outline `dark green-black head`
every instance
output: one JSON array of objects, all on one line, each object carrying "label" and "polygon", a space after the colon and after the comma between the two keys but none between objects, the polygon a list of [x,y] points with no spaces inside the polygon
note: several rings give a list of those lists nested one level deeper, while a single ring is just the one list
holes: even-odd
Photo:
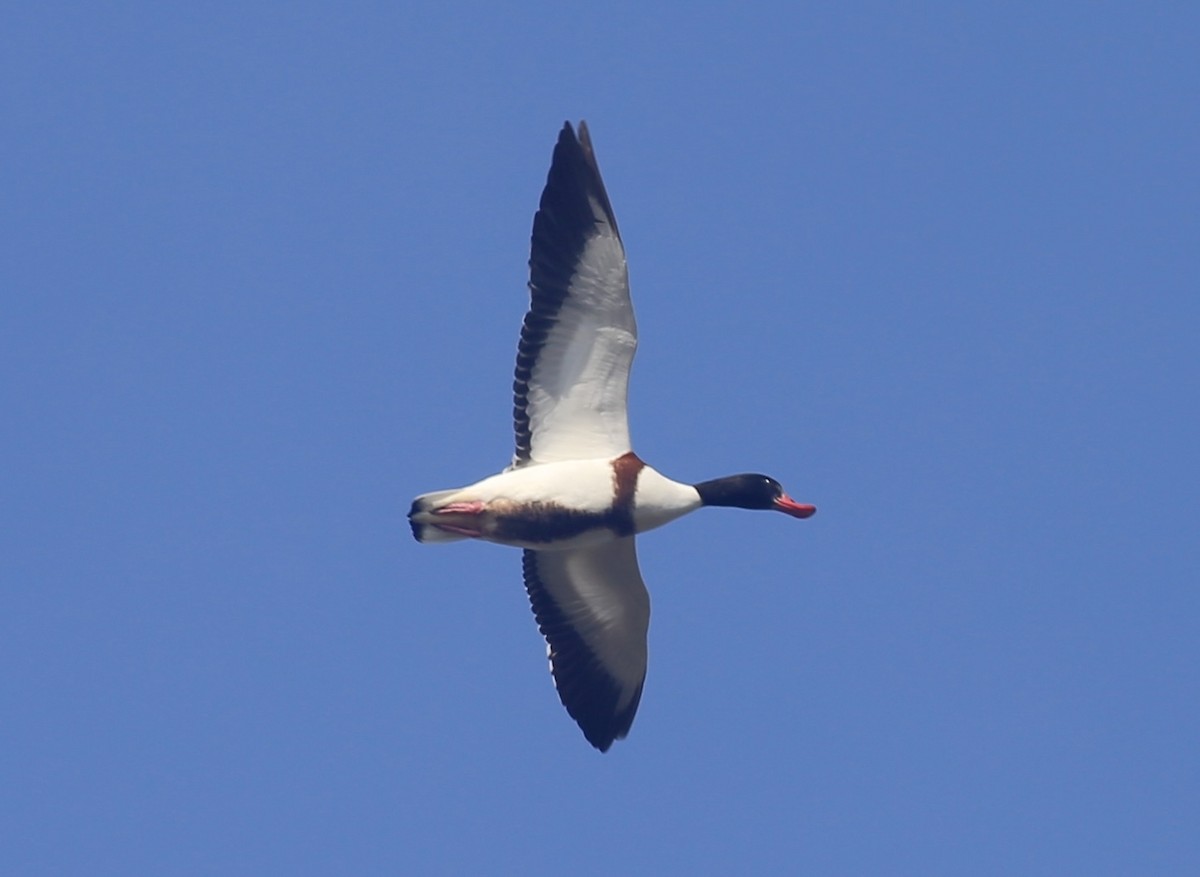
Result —
[{"label": "dark green-black head", "polygon": [[733,507],[754,510],[776,510],[798,518],[808,518],[816,512],[815,505],[794,502],[784,491],[780,483],[768,476],[760,474],[740,474],[703,482],[694,485],[700,496],[702,503],[707,506]]}]

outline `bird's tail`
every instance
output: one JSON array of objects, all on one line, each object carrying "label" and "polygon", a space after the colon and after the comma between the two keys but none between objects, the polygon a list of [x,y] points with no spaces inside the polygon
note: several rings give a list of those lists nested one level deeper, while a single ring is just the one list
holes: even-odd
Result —
[{"label": "bird's tail", "polygon": [[441,504],[445,499],[453,494],[460,492],[460,488],[425,493],[414,499],[408,517],[414,538],[420,543],[438,543],[458,541],[469,538],[465,535],[448,531],[433,524],[437,517],[429,510]]}]

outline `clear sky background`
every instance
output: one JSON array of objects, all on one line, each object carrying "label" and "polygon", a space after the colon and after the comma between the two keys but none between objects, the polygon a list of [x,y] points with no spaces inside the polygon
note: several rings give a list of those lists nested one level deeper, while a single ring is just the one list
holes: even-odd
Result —
[{"label": "clear sky background", "polygon": [[[0,460],[0,872],[16,875],[1185,874],[1200,870],[1200,502],[1200,13],[1189,3],[847,4],[643,3],[9,4],[0,18]],[[759,469],[820,510],[813,519],[709,509],[641,539],[640,558],[654,601],[649,679],[632,735],[603,756],[592,750],[558,703],[521,582],[518,552],[490,545],[418,546],[404,519],[412,494],[469,482],[505,466],[511,454],[511,368],[523,309],[530,226],[559,126],[587,118],[629,255],[641,340],[630,402],[636,450],[665,474],[688,481]]]}]

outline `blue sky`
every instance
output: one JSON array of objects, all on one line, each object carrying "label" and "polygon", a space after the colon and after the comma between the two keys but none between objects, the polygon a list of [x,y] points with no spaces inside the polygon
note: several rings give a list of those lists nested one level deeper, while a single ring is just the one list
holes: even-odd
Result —
[{"label": "blue sky", "polygon": [[[0,347],[0,870],[13,874],[1057,874],[1187,873],[1200,866],[1198,508],[1200,265],[1200,15],[1189,4],[383,4],[126,4],[11,7],[0,18],[3,174]],[[511,455],[510,386],[532,218],[559,126],[586,117],[627,247],[641,335],[630,404],[635,447],[650,464],[682,481],[760,469],[820,510],[810,521],[710,509],[642,538],[639,553],[654,604],[647,689],[630,738],[599,756],[557,704],[512,550],[486,545],[417,546],[403,518],[413,494],[472,481],[502,467]]]}]

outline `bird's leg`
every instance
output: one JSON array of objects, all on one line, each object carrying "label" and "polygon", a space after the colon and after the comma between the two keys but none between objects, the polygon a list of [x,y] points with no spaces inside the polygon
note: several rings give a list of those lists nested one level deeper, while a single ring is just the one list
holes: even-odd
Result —
[{"label": "bird's leg", "polygon": [[435,514],[479,514],[484,511],[485,505],[482,501],[470,501],[466,502],[453,502],[433,510]]},{"label": "bird's leg", "polygon": [[481,515],[485,509],[485,504],[481,501],[471,501],[467,502],[454,502],[433,510],[433,514],[439,516],[444,515],[465,516],[466,520],[459,516],[453,523],[447,522],[433,522],[433,526],[444,531],[453,533],[471,538],[477,538],[481,536],[483,531],[479,525],[471,521],[471,517]]}]

